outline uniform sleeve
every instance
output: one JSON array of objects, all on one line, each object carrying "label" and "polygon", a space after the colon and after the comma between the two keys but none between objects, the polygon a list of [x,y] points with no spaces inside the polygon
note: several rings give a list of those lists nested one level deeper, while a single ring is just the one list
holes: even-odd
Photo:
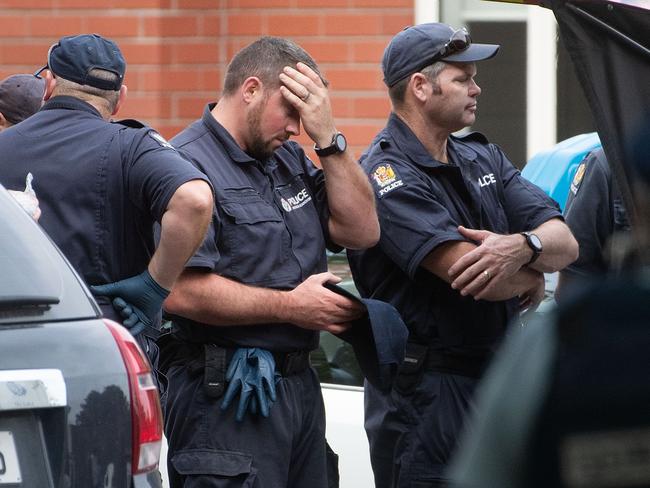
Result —
[{"label": "uniform sleeve", "polygon": [[423,259],[438,246],[449,241],[466,241],[457,231],[459,223],[454,220],[446,209],[449,203],[441,201],[432,191],[425,175],[406,163],[392,162],[383,162],[373,163],[367,160],[364,164],[369,176],[377,201],[377,211],[381,228],[380,245],[385,254],[399,266],[410,278],[414,277]]},{"label": "uniform sleeve", "polygon": [[610,198],[610,188],[611,180],[608,169],[594,155],[589,155],[581,164],[571,185],[570,193],[565,211],[565,218],[567,223],[579,244],[579,258],[566,269],[568,273],[576,275],[585,275],[606,272],[607,268],[604,252],[605,246],[613,231],[613,225],[612,204]]},{"label": "uniform sleeve", "polygon": [[563,218],[558,203],[545,194],[543,190],[523,177],[520,172],[497,146],[491,144],[490,148],[497,164],[501,177],[503,192],[504,209],[508,219],[510,232],[513,233],[532,230],[552,218]]},{"label": "uniform sleeve", "polygon": [[185,159],[167,142],[156,132],[151,129],[140,129],[134,138],[131,131],[123,131],[123,138],[130,137],[123,163],[125,167],[125,183],[130,200],[143,211],[149,212],[154,220],[160,221],[172,196],[181,185],[191,180],[200,179],[210,183],[206,176]]}]

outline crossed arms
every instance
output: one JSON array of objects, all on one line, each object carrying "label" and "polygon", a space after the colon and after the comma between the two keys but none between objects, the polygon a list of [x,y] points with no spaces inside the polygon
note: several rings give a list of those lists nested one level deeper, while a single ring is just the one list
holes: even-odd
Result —
[{"label": "crossed arms", "polygon": [[544,272],[553,272],[563,268],[575,260],[578,255],[578,245],[567,226],[559,219],[555,218],[545,222],[532,231],[539,237],[543,244],[543,251],[538,260],[528,266],[533,251],[526,244],[525,237],[520,234],[501,235],[489,231],[470,229],[459,227],[459,233],[473,242],[459,241],[448,242],[434,249],[422,262],[421,266],[445,281],[462,294],[489,301],[497,301],[506,300],[517,296],[521,298],[520,304],[522,308],[535,308],[544,297]]}]

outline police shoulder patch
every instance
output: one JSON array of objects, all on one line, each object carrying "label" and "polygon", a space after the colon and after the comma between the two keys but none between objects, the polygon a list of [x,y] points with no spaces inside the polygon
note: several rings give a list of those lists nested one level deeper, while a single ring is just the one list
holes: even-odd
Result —
[{"label": "police shoulder patch", "polygon": [[571,183],[570,188],[571,192],[575,195],[578,191],[583,178],[586,171],[586,162],[582,162],[579,166],[577,170]]},{"label": "police shoulder patch", "polygon": [[149,136],[153,139],[160,145],[163,147],[169,148],[171,149],[175,149],[164,137],[157,132],[151,129],[148,133]]},{"label": "police shoulder patch", "polygon": [[380,197],[397,188],[404,186],[403,181],[390,163],[385,162],[379,164],[374,167],[370,176],[373,182],[378,189],[378,194]]}]

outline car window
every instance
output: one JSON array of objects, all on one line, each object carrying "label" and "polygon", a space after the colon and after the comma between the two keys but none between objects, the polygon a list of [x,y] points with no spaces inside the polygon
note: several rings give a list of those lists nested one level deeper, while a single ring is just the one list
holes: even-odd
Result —
[{"label": "car window", "polygon": [[4,189],[0,187],[0,266],[2,273],[0,281],[0,324],[93,318],[98,316],[98,312],[76,274],[62,255],[41,229],[22,209]]},{"label": "car window", "polygon": [[[321,332],[319,348],[310,355],[312,365],[318,373],[320,381],[324,383],[354,386],[363,386],[363,377],[351,345],[334,335],[327,332]],[[354,285],[345,253],[328,254],[328,270],[343,279],[339,285],[358,296],[358,293]]]}]

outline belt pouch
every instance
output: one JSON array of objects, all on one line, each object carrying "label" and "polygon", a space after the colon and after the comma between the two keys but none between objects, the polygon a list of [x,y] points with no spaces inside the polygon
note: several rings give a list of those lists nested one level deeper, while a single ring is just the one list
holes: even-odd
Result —
[{"label": "belt pouch", "polygon": [[204,354],[205,358],[203,387],[206,395],[211,398],[218,399],[223,395],[225,387],[226,359],[226,349],[213,344],[204,344]]},{"label": "belt pouch", "polygon": [[406,351],[404,359],[398,368],[395,384],[395,389],[400,393],[404,395],[411,394],[420,382],[424,369],[424,365],[428,349],[428,346],[409,342],[406,347]]}]

